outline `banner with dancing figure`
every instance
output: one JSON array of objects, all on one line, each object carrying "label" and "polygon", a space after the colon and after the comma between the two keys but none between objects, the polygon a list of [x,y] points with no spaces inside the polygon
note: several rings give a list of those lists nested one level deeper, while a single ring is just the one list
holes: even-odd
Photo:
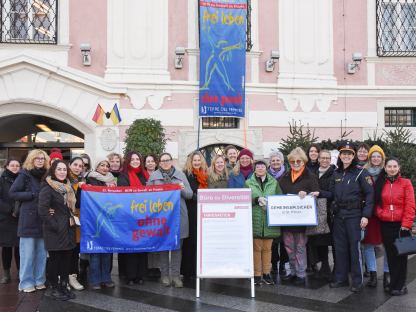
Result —
[{"label": "banner with dancing figure", "polygon": [[212,116],[221,117],[239,117],[243,118],[245,115],[245,81],[246,47],[246,26],[247,0],[208,0],[206,1],[200,1],[200,80],[199,103],[199,113],[200,117]]},{"label": "banner with dancing figure", "polygon": [[82,253],[115,253],[152,252],[178,249],[180,245],[180,185],[173,184],[171,185],[149,186],[142,189],[127,187],[106,187],[83,185],[81,195],[80,221],[81,225],[81,241],[80,245]]}]

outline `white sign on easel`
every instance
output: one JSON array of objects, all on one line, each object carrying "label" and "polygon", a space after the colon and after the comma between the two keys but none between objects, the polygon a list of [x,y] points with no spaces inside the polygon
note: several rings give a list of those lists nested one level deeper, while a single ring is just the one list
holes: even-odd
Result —
[{"label": "white sign on easel", "polygon": [[252,228],[252,210],[251,203],[252,201],[250,189],[202,189],[198,191],[198,218],[197,229],[198,233],[197,246],[197,264],[196,297],[200,297],[200,279],[205,278],[251,278],[251,296],[254,297],[253,241]]}]

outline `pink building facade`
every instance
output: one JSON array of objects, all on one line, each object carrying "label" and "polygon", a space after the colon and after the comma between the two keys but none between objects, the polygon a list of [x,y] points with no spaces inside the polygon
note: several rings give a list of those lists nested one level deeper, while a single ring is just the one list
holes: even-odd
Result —
[{"label": "pink building facade", "polygon": [[[246,54],[246,117],[234,123],[232,128],[218,127],[218,120],[211,120],[206,130],[198,120],[199,52],[198,0],[56,0],[56,28],[51,29],[55,34],[56,42],[52,44],[12,43],[4,31],[14,27],[10,21],[2,19],[2,41],[0,45],[0,128],[9,117],[29,114],[56,119],[77,129],[84,139],[84,150],[95,158],[103,157],[110,152],[122,152],[126,128],[136,119],[151,117],[162,121],[168,139],[167,150],[182,163],[187,154],[197,148],[227,144],[251,148],[258,157],[267,157],[270,149],[278,147],[280,141],[289,134],[289,121],[299,121],[313,129],[320,139],[338,139],[342,131],[352,131],[348,138],[362,140],[388,126],[405,125],[415,134],[416,119],[416,17],[409,16],[407,12],[415,11],[416,1],[364,0],[251,0],[250,36],[253,47]],[[114,127],[109,119],[101,127],[91,120],[98,103],[108,112],[117,102],[123,122]],[[175,50],[179,47],[185,48],[183,68],[175,68]],[[271,71],[266,71],[266,63],[276,51],[280,56]],[[82,46],[90,46],[90,65],[83,64]],[[55,1],[26,0],[29,6],[49,5]],[[394,23],[388,22],[387,15],[393,12],[396,19]],[[12,136],[0,136],[0,142],[7,142]],[[398,32],[380,32],[387,28],[397,28]],[[3,16],[12,8],[2,5]]]}]

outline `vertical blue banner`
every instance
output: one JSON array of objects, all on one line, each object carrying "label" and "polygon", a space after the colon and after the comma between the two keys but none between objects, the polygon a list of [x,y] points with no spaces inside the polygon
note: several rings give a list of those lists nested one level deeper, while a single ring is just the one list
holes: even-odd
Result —
[{"label": "vertical blue banner", "polygon": [[246,24],[247,4],[247,0],[210,0],[204,1],[200,0],[200,80],[199,103],[199,115],[202,117],[212,116],[221,117],[245,117],[245,83],[246,47]]}]

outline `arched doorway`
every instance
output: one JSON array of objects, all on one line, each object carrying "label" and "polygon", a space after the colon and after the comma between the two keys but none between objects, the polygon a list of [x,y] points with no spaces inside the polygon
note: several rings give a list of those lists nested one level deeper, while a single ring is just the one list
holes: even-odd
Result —
[{"label": "arched doorway", "polygon": [[[84,152],[84,140],[85,134],[73,123],[68,123],[48,116],[26,113],[16,114],[0,116],[0,168],[3,167],[4,162],[11,156],[23,161],[29,150],[36,148],[42,149],[49,153],[52,148],[60,148],[65,159],[69,159],[74,156]],[[53,113],[53,109],[48,112]]]},{"label": "arched doorway", "polygon": [[234,145],[237,149],[239,151],[244,148],[237,145],[229,143],[222,143],[220,144],[213,144],[205,146],[199,149],[199,150],[203,155],[205,159],[207,162],[208,166],[210,166],[212,158],[216,155],[225,155],[225,151],[224,153],[225,148],[229,145]]}]

